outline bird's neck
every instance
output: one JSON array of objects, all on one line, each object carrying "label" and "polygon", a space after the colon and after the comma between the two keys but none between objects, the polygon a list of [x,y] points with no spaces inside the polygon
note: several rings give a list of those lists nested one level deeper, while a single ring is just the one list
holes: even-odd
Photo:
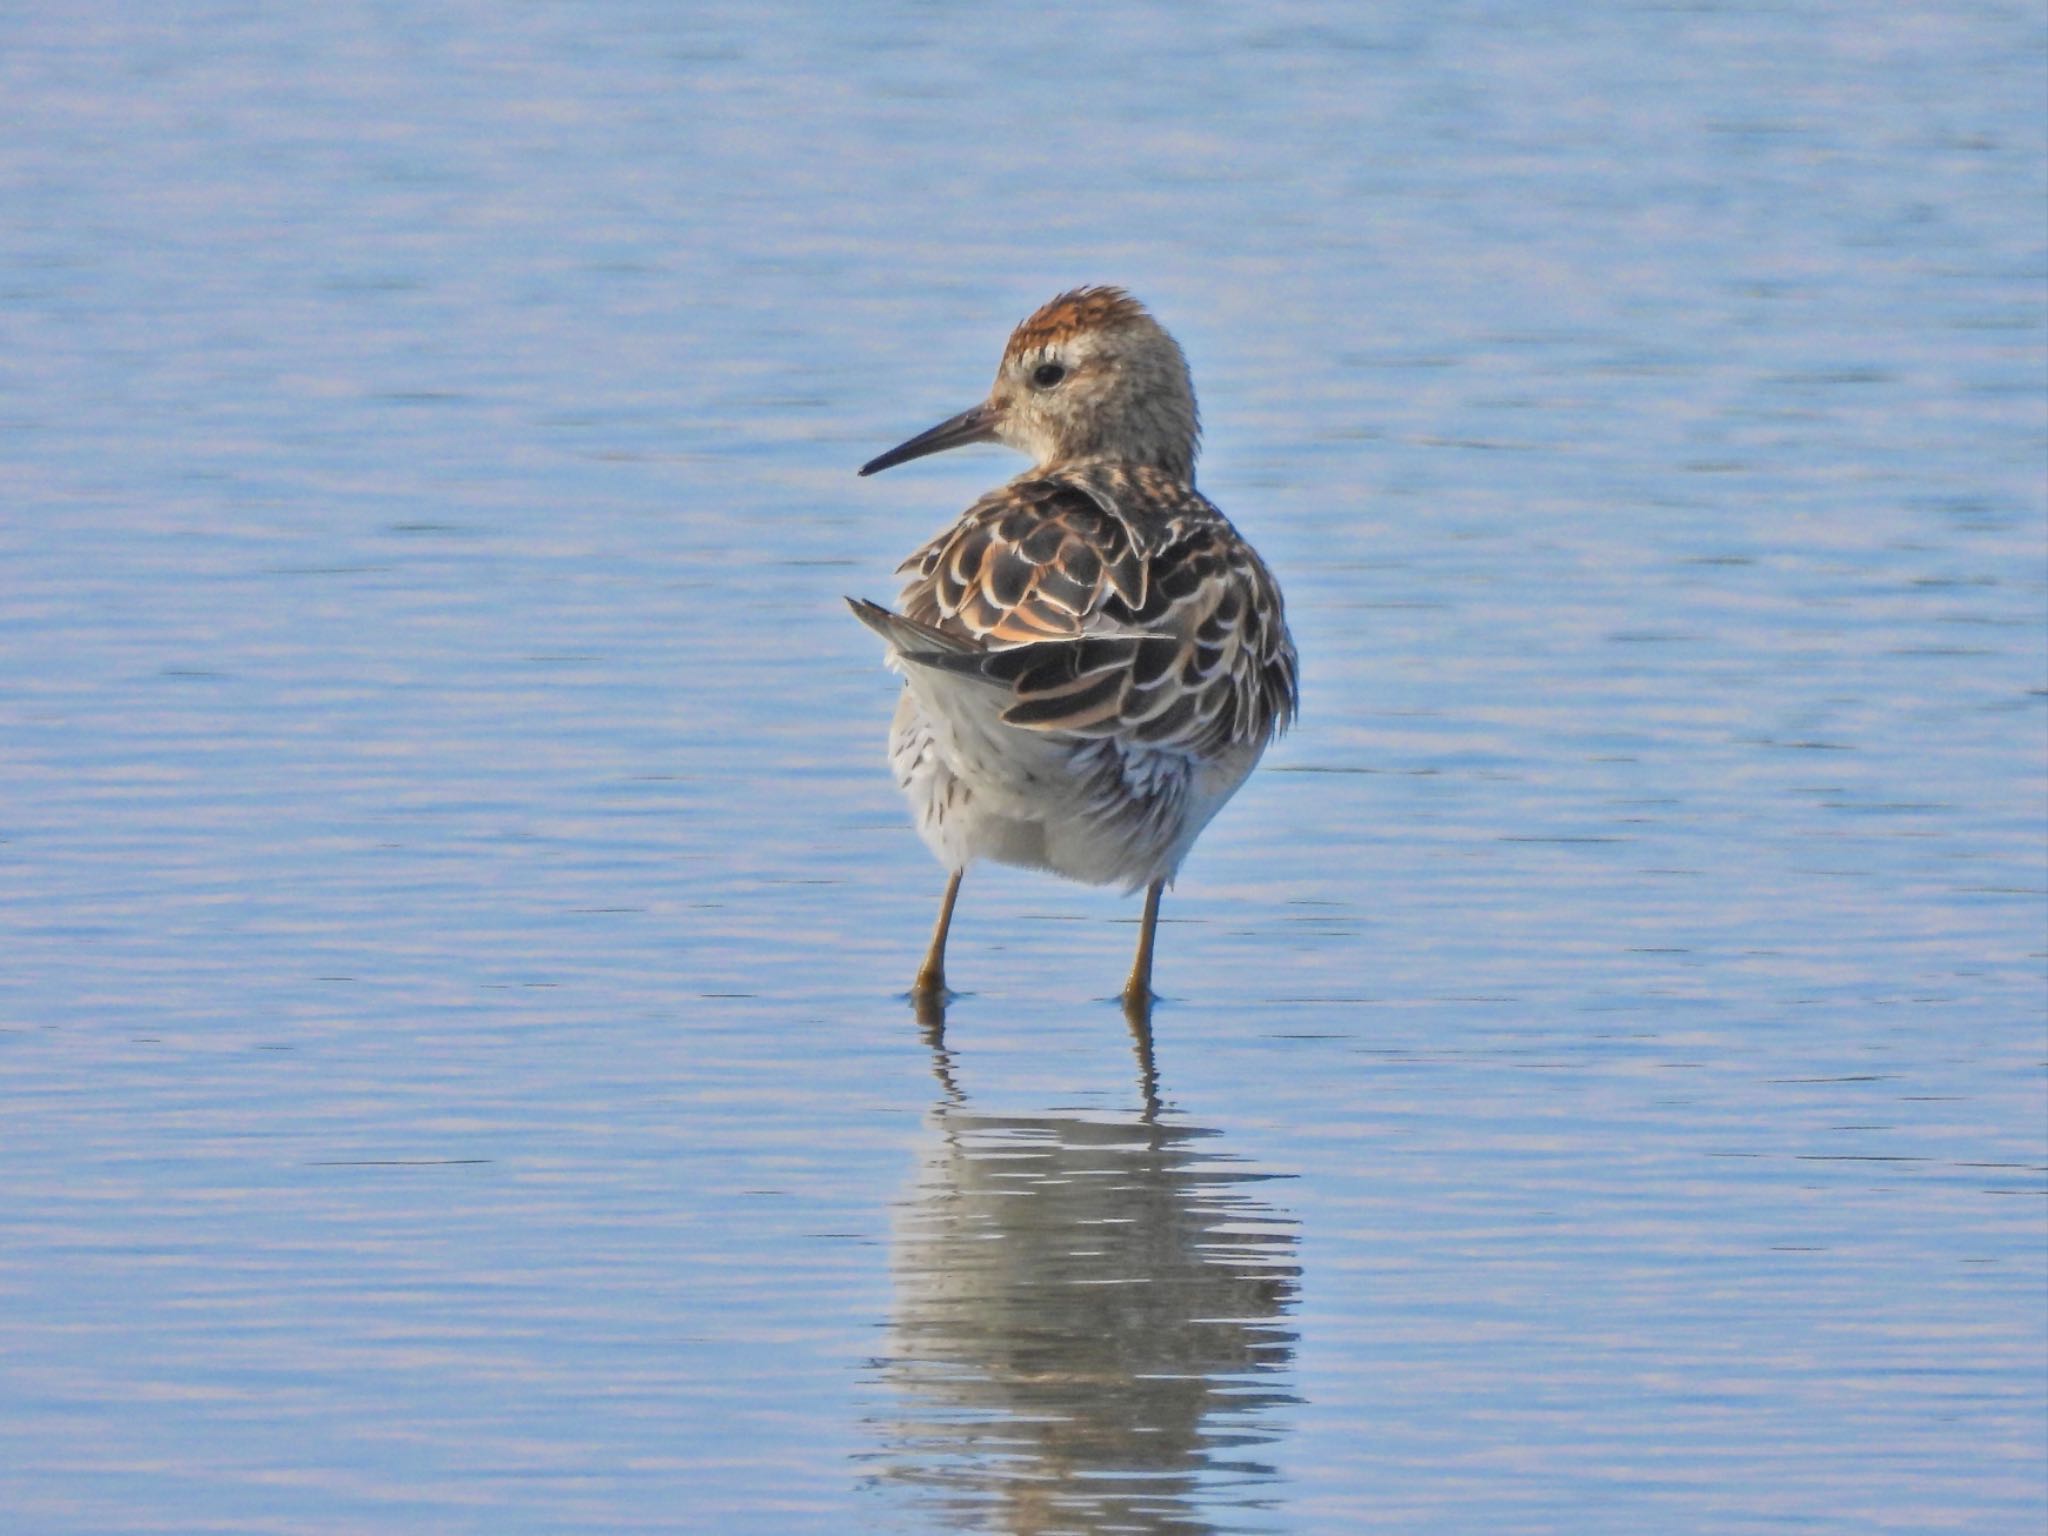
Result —
[{"label": "bird's neck", "polygon": [[1033,478],[1050,478],[1062,475],[1088,476],[1138,469],[1156,470],[1192,488],[1195,479],[1193,451],[1160,449],[1141,451],[1129,449],[1093,449],[1086,451],[1057,452],[1043,456],[1031,472]]}]

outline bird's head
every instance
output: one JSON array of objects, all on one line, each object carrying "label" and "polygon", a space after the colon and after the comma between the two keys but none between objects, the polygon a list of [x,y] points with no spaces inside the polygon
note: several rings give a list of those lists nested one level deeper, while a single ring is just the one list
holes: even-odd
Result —
[{"label": "bird's head", "polygon": [[1025,452],[1041,469],[1085,459],[1155,466],[1191,481],[1200,424],[1190,374],[1180,347],[1139,302],[1117,287],[1092,287],[1061,294],[1023,321],[1011,335],[989,395],[983,402],[886,452],[862,467],[863,475],[963,444],[997,441]]}]

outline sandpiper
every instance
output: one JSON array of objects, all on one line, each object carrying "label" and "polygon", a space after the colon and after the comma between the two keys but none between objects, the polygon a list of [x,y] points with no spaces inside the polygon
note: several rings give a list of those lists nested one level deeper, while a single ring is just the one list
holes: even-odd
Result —
[{"label": "sandpiper", "polygon": [[1076,881],[1146,889],[1139,943],[1123,996],[1128,1009],[1149,1009],[1154,938],[1161,894],[1204,827],[1241,784],[1298,707],[1297,664],[1278,586],[1253,549],[1193,484],[1200,423],[1183,351],[1138,301],[1116,287],[1087,287],[1056,296],[1012,332],[987,399],[866,463],[862,476],[952,447],[995,440],[1033,456],[1033,468],[983,497],[904,562],[900,612],[849,597],[854,613],[888,643],[890,664],[906,678],[890,735],[889,758],[925,841],[949,874],[929,950],[914,987],[919,1000],[945,997],[944,951],[963,872],[976,858],[1049,870]]}]

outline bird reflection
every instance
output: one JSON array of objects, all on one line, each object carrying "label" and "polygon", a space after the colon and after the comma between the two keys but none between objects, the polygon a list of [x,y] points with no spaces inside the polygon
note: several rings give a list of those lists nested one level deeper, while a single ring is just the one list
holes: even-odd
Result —
[{"label": "bird reflection", "polygon": [[928,1117],[929,1140],[896,1228],[893,1262],[897,1298],[882,1376],[895,1389],[879,1459],[885,1480],[914,1487],[949,1528],[1013,1533],[1108,1532],[1185,1536],[1235,1526],[1227,1511],[1265,1507],[1276,1475],[1259,1450],[1277,1437],[1294,1337],[1286,1322],[1297,1287],[1295,1224],[1256,1195],[1266,1176],[1235,1166],[1213,1132],[1159,1112],[1147,1031],[1138,1038],[1143,1109],[1124,1115],[993,1115],[971,1109],[937,1020],[924,1021],[943,1095]]}]

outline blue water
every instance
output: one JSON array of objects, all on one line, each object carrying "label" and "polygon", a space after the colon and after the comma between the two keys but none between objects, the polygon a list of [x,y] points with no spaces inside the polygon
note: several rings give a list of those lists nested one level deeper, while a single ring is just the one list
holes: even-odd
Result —
[{"label": "blue water", "polygon": [[[0,20],[0,1527],[25,1533],[1559,1532],[2037,1531],[2048,1514],[2048,34],[2026,5],[1303,5],[1234,9],[402,4],[121,6],[80,0]],[[962,996],[936,1032],[902,1000],[940,890],[880,756],[894,685],[840,595],[888,596],[896,560],[1018,461],[974,449],[857,481],[854,465],[979,397],[1009,325],[1066,285],[1127,283],[1188,347],[1206,415],[1203,482],[1280,575],[1304,661],[1304,720],[1205,836],[1164,909],[1151,1060],[1116,1010],[1135,904],[1012,870],[969,875],[949,967]]]}]

